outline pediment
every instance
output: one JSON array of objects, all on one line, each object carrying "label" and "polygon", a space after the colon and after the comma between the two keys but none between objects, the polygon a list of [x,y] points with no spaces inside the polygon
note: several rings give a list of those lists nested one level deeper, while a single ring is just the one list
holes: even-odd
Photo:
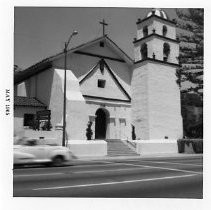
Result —
[{"label": "pediment", "polygon": [[102,58],[80,81],[80,85],[82,94],[88,96],[99,97],[103,98],[119,100],[130,101],[131,99],[129,95],[125,89],[123,87],[119,81],[119,80],[108,65]]}]

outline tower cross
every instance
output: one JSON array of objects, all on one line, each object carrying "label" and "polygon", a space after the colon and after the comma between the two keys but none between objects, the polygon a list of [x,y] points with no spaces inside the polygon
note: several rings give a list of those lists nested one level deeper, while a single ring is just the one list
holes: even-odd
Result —
[{"label": "tower cross", "polygon": [[103,26],[103,37],[105,34],[105,26],[109,26],[108,25],[103,18],[103,21],[98,22]]}]

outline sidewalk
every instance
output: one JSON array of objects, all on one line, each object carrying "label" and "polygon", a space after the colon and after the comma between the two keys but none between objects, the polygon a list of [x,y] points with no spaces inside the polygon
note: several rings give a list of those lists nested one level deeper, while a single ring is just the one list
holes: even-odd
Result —
[{"label": "sidewalk", "polygon": [[181,153],[178,153],[174,154],[153,154],[137,156],[108,156],[90,157],[91,156],[85,157],[77,157],[71,161],[71,163],[75,162],[77,163],[91,161],[95,161],[93,162],[100,161],[119,160],[129,160],[133,159],[138,160],[155,159],[167,159],[182,158],[187,158],[191,159],[192,158],[203,157],[203,154],[189,154]]}]

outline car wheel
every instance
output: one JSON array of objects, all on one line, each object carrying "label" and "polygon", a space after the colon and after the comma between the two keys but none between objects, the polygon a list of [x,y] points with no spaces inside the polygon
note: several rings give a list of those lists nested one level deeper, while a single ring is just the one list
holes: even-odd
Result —
[{"label": "car wheel", "polygon": [[64,159],[63,156],[57,156],[53,158],[53,165],[56,166],[60,166],[64,163]]}]

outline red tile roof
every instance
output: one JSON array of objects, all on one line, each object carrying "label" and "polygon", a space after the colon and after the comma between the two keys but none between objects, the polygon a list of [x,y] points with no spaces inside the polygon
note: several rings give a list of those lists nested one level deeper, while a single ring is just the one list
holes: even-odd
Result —
[{"label": "red tile roof", "polygon": [[26,97],[22,96],[14,96],[14,106],[24,106],[39,107],[45,107],[47,106],[35,98]]}]

